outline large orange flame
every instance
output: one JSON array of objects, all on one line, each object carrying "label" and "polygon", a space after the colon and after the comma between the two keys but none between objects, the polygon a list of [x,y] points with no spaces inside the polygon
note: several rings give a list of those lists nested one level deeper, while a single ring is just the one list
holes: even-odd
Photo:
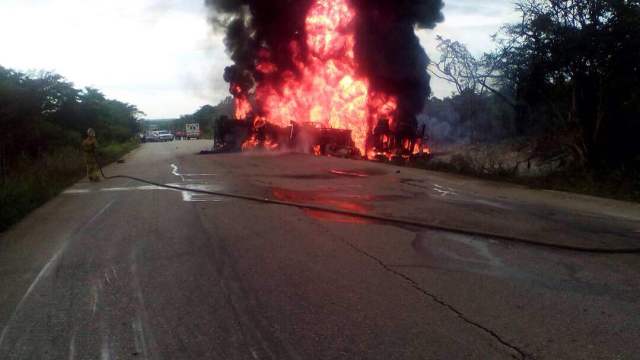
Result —
[{"label": "large orange flame", "polygon": [[[367,79],[358,75],[354,51],[355,40],[354,27],[357,14],[347,0],[316,0],[311,7],[305,20],[306,40],[308,51],[307,59],[301,59],[300,44],[294,41],[290,45],[290,49],[293,54],[293,61],[297,68],[297,74],[291,71],[285,71],[277,87],[269,82],[259,83],[256,89],[256,97],[264,116],[270,123],[281,126],[288,126],[292,121],[302,123],[309,122],[318,127],[348,129],[352,131],[352,138],[363,155],[366,151],[365,146],[367,136],[378,119],[386,117],[391,125],[397,106],[397,99],[384,93],[372,93]],[[266,76],[277,71],[277,66],[270,61],[271,53],[264,48],[259,54],[256,69]],[[245,94],[240,94],[236,99],[236,116],[240,119],[245,119],[251,110]]]}]

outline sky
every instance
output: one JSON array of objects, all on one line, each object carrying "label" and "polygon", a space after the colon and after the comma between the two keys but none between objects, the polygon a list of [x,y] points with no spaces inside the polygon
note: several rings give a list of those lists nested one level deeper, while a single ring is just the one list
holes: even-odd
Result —
[{"label": "sky", "polygon": [[[222,34],[214,33],[208,23],[203,0],[0,0],[0,65],[22,71],[48,70],[61,74],[78,87],[90,86],[100,89],[107,97],[137,105],[151,119],[172,118],[191,113],[206,104],[216,104],[228,95],[228,85],[222,80],[223,68],[231,63],[225,52]],[[475,55],[493,48],[490,36],[505,22],[512,22],[517,19],[512,0],[447,0],[444,11],[446,20],[433,30],[417,32],[421,42],[432,59],[438,59],[434,38],[438,35],[464,42]],[[453,89],[441,80],[432,79],[433,94],[440,97],[449,95]]]}]

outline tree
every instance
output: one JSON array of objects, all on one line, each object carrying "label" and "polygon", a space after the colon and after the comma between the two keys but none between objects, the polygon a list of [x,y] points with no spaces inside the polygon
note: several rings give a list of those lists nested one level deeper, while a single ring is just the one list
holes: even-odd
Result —
[{"label": "tree", "polygon": [[458,94],[466,94],[470,93],[483,95],[486,90],[495,95],[510,106],[515,107],[515,103],[512,99],[495,88],[494,83],[506,85],[505,81],[499,81],[503,77],[499,72],[500,57],[490,53],[485,54],[479,59],[473,56],[464,44],[438,35],[436,39],[438,42],[437,48],[440,53],[440,59],[432,63],[428,70],[433,75],[452,84],[456,87]]},{"label": "tree", "polygon": [[35,159],[64,147],[78,147],[80,140],[87,128],[92,127],[97,129],[102,142],[123,142],[133,137],[138,130],[138,119],[142,114],[135,106],[115,100],[108,99],[97,89],[88,88],[83,90],[77,89],[60,75],[48,72],[40,72],[27,74],[8,69],[0,66],[0,178],[4,181],[24,160]]},{"label": "tree", "polygon": [[557,134],[572,151],[578,165],[587,165],[601,168],[629,164],[640,152],[640,146],[636,136],[640,133],[640,67],[640,2],[635,0],[526,0],[516,4],[521,16],[521,22],[506,27],[498,54],[501,59],[500,69],[505,76],[516,85],[516,97],[519,105],[518,120],[521,131],[537,128]]},{"label": "tree", "polygon": [[[443,134],[442,129],[456,129],[455,133],[451,132],[446,137],[459,142],[493,141],[509,132],[512,127],[512,109],[503,109],[505,103],[508,107],[515,108],[515,104],[513,100],[495,87],[501,76],[498,65],[498,58],[492,54],[486,54],[479,58],[474,57],[469,51],[465,45],[457,41],[437,36],[438,46],[440,57],[438,61],[433,62],[429,68],[431,74],[454,85],[457,93],[441,102],[447,104],[443,108],[437,101],[431,101],[426,110],[432,120],[430,125],[430,131],[435,134]],[[436,109],[448,109],[456,114],[446,114]],[[441,123],[442,119],[448,119],[446,126]]]}]

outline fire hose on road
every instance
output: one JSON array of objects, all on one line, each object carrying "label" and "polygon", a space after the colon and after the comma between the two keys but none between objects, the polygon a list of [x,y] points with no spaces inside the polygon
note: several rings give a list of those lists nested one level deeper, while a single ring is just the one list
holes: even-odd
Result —
[{"label": "fire hose on road", "polygon": [[620,255],[627,254],[640,254],[640,248],[626,248],[616,249],[594,248],[548,243],[512,236],[489,232],[428,223],[363,213],[309,204],[299,203],[248,195],[197,189],[164,184],[136,177],[125,175],[106,176],[101,166],[99,166],[102,175],[106,180],[123,179],[127,179],[150,185],[173,190],[237,199],[265,204],[277,205],[340,215],[370,220],[377,222],[422,228],[432,230],[452,233],[469,236],[481,237],[487,239],[494,239],[509,243],[513,243],[544,248],[584,253]]}]

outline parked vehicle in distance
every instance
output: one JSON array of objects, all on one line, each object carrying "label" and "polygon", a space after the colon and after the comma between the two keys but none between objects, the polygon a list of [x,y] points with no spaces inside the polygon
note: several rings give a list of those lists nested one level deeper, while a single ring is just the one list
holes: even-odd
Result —
[{"label": "parked vehicle in distance", "polygon": [[155,142],[159,141],[157,131],[146,131],[144,134],[143,142]]},{"label": "parked vehicle in distance", "polygon": [[158,141],[164,142],[167,141],[174,141],[175,137],[173,134],[168,131],[162,130],[158,131],[157,130],[157,135]]},{"label": "parked vehicle in distance", "polygon": [[190,124],[186,124],[186,138],[187,140],[194,139],[200,139],[201,135],[201,133],[199,123],[192,123]]},{"label": "parked vehicle in distance", "polygon": [[173,134],[167,131],[163,130],[156,130],[152,131],[147,131],[144,135],[144,142],[158,142],[173,141],[175,138]]}]

